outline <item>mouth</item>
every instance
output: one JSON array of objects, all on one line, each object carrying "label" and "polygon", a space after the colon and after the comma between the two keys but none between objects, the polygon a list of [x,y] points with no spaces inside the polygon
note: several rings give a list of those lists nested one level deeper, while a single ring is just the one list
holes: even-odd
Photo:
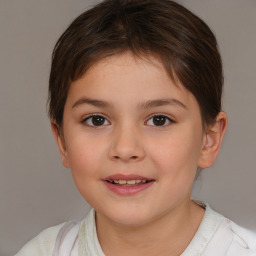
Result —
[{"label": "mouth", "polygon": [[150,182],[154,181],[152,180],[142,180],[138,179],[134,180],[113,180],[109,179],[111,180],[106,180],[107,182],[115,185],[126,186],[136,186]]},{"label": "mouth", "polygon": [[117,194],[125,196],[136,194],[148,188],[153,184],[154,184],[156,180],[149,178],[132,174],[130,175],[116,174],[118,175],[113,175],[105,178],[103,181],[106,185],[108,189]]}]

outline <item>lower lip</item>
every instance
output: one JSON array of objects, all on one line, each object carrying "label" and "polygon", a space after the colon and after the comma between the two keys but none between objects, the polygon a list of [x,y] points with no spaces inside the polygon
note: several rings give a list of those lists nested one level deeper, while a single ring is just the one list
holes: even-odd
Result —
[{"label": "lower lip", "polygon": [[140,184],[132,186],[125,186],[113,184],[106,181],[103,181],[106,185],[108,189],[115,193],[119,195],[126,196],[133,195],[138,193],[150,187],[154,182],[155,181],[152,181],[145,183]]}]

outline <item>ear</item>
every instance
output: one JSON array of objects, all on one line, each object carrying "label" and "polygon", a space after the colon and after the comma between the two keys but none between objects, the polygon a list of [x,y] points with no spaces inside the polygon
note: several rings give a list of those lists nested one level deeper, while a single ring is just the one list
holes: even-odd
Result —
[{"label": "ear", "polygon": [[61,157],[63,166],[67,168],[70,168],[68,159],[67,152],[64,139],[64,136],[61,134],[59,126],[57,125],[55,121],[51,121],[51,126],[54,137]]},{"label": "ear", "polygon": [[227,127],[228,119],[226,113],[222,112],[221,112],[217,115],[216,120],[216,122],[212,125],[211,125],[206,129],[203,141],[203,144],[200,157],[199,159],[198,166],[200,168],[207,168],[213,165],[214,162],[220,150],[223,138]]}]

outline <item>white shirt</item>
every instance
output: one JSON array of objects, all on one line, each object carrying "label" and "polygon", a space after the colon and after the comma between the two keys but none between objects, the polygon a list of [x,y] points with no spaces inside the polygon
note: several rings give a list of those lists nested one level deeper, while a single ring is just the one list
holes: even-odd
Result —
[{"label": "white shirt", "polygon": [[[181,256],[256,256],[256,234],[237,225],[233,222],[214,211],[206,203],[206,210],[203,218],[198,230],[190,243]],[[74,222],[71,222],[47,229],[41,233],[26,245],[22,249],[16,256],[89,256],[105,256],[98,241],[95,222],[95,211],[92,209],[83,221],[78,223]]]}]

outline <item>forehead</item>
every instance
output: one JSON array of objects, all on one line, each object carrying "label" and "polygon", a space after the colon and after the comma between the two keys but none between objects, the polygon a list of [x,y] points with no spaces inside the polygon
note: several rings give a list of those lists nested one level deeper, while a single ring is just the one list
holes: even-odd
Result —
[{"label": "forehead", "polygon": [[133,102],[138,102],[138,100],[145,101],[159,98],[163,99],[169,97],[176,99],[187,104],[194,103],[195,99],[193,96],[176,78],[175,82],[168,73],[161,62],[152,56],[143,56],[138,57],[128,53],[127,53],[106,58],[97,62],[90,68],[86,71],[82,77],[72,83],[68,95],[68,101],[74,101],[83,96],[107,100],[108,101],[120,101],[125,102],[129,101],[129,105]]}]

